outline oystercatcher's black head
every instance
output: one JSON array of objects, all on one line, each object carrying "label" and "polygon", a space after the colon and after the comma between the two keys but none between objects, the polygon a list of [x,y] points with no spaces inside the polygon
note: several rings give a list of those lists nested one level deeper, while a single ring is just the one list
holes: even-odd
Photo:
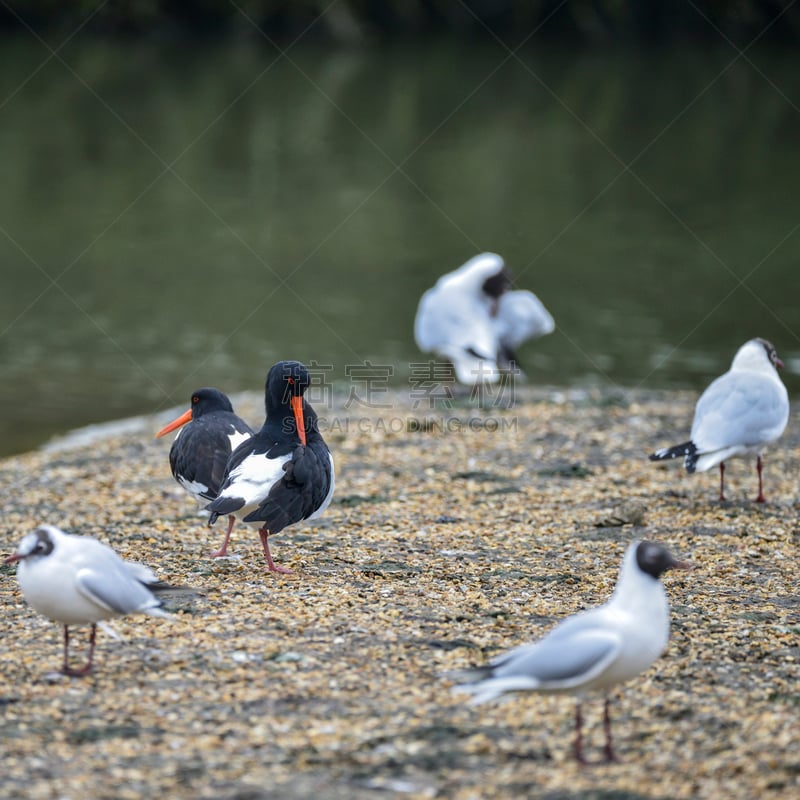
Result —
[{"label": "oystercatcher's black head", "polygon": [[266,378],[265,396],[267,417],[282,414],[288,405],[294,417],[297,433],[302,445],[306,444],[304,413],[303,409],[303,394],[310,385],[310,376],[308,370],[302,363],[295,361],[281,361],[272,366]]},{"label": "oystercatcher's black head", "polygon": [[156,433],[156,438],[160,437],[181,426],[210,412],[221,411],[233,412],[233,408],[229,399],[223,392],[211,387],[204,387],[197,390],[192,394],[190,407],[186,412]]},{"label": "oystercatcher's black head", "polygon": [[191,405],[193,412],[193,418],[197,418],[207,413],[215,411],[222,411],[233,412],[233,408],[230,400],[224,393],[217,389],[210,387],[204,387],[194,392],[191,398]]}]

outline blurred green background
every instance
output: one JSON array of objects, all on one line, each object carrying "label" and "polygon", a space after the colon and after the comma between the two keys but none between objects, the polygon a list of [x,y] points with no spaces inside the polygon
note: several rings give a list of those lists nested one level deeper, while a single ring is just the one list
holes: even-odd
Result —
[{"label": "blurred green background", "polygon": [[800,71],[794,39],[795,10],[764,3],[690,4],[670,15],[667,3],[238,3],[199,3],[187,21],[181,3],[30,3],[5,6],[0,47],[0,275],[1,453],[19,452],[76,426],[185,404],[197,386],[260,391],[269,364],[286,357],[324,364],[346,393],[347,366],[364,362],[392,366],[396,385],[407,383],[411,363],[427,360],[414,346],[412,328],[418,298],[438,277],[484,249],[504,255],[520,287],[533,289],[557,319],[557,332],[520,350],[532,384],[701,388],[727,367],[738,345],[756,334],[772,339],[787,366],[783,376],[792,393],[800,387],[800,212],[796,198],[800,159]]}]

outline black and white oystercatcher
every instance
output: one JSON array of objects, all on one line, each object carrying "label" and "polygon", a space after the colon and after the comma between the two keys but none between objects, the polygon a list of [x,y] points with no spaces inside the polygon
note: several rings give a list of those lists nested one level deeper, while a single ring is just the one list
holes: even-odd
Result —
[{"label": "black and white oystercatcher", "polygon": [[[225,474],[228,459],[237,446],[255,434],[251,427],[235,414],[230,400],[224,393],[215,388],[205,387],[195,391],[192,395],[189,410],[157,432],[156,437],[160,437],[176,429],[180,429],[170,448],[169,459],[174,480],[199,501],[210,501],[216,499]],[[210,555],[215,558],[225,556],[236,516],[230,515],[227,532],[221,548]]]},{"label": "black and white oystercatcher", "polygon": [[206,507],[211,513],[209,524],[213,524],[220,515],[232,514],[244,522],[257,525],[269,571],[291,572],[274,564],[267,539],[294,523],[319,517],[329,505],[334,491],[334,462],[329,450],[319,431],[317,415],[302,395],[311,384],[307,367],[296,361],[282,361],[275,364],[267,375],[265,391],[266,419],[261,429],[232,453],[218,497]]},{"label": "black and white oystercatcher", "polygon": [[757,456],[758,490],[757,502],[765,502],[762,473],[763,469],[762,454],[766,446],[777,440],[786,428],[789,416],[788,393],[776,370],[784,366],[771,342],[761,338],[754,338],[742,345],[737,352],[728,371],[714,380],[701,395],[696,405],[690,440],[675,446],[661,449],[650,455],[650,460],[656,461],[683,458],[688,473],[703,472],[719,464],[720,474],[720,501],[725,501],[724,480],[725,460],[734,457]]}]

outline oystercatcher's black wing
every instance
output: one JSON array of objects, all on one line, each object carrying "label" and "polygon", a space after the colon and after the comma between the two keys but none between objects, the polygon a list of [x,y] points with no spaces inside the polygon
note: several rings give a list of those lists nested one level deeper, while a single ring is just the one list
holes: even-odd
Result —
[{"label": "oystercatcher's black wing", "polygon": [[261,522],[263,527],[273,535],[286,527],[309,517],[320,507],[327,496],[331,485],[332,472],[330,454],[324,442],[320,439],[305,446],[299,445],[295,447],[291,458],[283,467],[285,474],[273,487],[262,504],[244,518],[244,522]]},{"label": "oystercatcher's black wing", "polygon": [[226,473],[226,468],[231,452],[230,436],[237,433],[252,436],[254,432],[243,421],[231,412],[219,412],[205,415],[191,422],[174,441],[169,455],[172,474],[177,480],[207,487],[205,491],[197,492],[198,495],[208,500],[212,500],[216,498]]}]

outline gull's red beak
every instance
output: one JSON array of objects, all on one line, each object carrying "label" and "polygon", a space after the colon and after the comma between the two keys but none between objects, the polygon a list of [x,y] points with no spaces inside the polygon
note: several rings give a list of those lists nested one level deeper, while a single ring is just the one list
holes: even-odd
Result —
[{"label": "gull's red beak", "polygon": [[306,445],[306,438],[303,408],[303,398],[299,395],[295,396],[293,395],[290,400],[296,423],[296,427],[299,439],[304,446]]},{"label": "gull's red beak", "polygon": [[24,557],[18,553],[14,553],[3,561],[4,564],[10,564],[20,560]]},{"label": "gull's red beak", "polygon": [[780,358],[776,356],[775,359],[775,366],[781,369],[785,367],[784,363]]},{"label": "gull's red beak", "polygon": [[191,421],[192,417],[192,409],[190,409],[156,433],[155,437],[158,438],[174,430]]}]

